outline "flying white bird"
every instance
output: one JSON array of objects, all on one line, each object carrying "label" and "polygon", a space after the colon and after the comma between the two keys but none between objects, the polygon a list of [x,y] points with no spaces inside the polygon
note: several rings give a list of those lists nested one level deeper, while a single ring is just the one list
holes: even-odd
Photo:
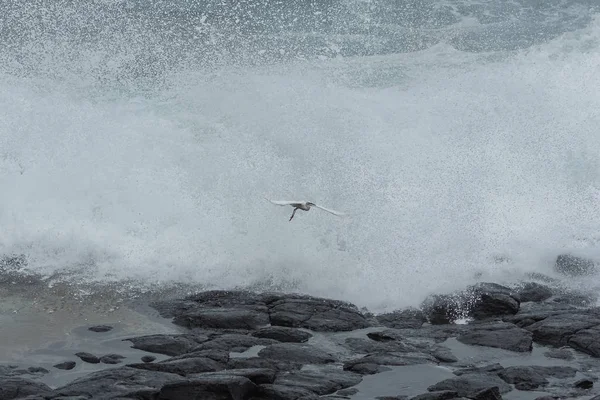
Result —
[{"label": "flying white bird", "polygon": [[265,197],[267,200],[276,205],[284,206],[288,205],[294,207],[294,209],[289,221],[293,219],[295,212],[299,209],[305,211],[309,211],[311,207],[315,207],[323,210],[337,216],[344,216],[345,214],[340,212],[323,207],[311,202],[305,201],[277,201],[271,200]]}]

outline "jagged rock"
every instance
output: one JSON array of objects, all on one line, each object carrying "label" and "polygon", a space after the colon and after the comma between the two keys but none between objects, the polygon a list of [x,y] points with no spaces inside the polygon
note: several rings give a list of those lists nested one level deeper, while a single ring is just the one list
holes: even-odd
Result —
[{"label": "jagged rock", "polygon": [[128,367],[153,371],[171,373],[185,376],[191,374],[205,372],[211,372],[223,370],[226,367],[221,363],[206,357],[195,357],[191,358],[188,358],[172,360],[171,359],[155,363],[143,363],[129,364]]},{"label": "jagged rock", "polygon": [[441,391],[445,390],[456,391],[460,397],[471,397],[483,390],[489,389],[497,386],[501,394],[511,391],[511,387],[497,376],[489,374],[467,373],[455,378],[446,379],[427,388],[430,391]]},{"label": "jagged rock", "polygon": [[164,372],[151,371],[126,367],[120,367],[107,369],[89,374],[53,391],[52,396],[53,399],[62,396],[86,396],[86,398],[105,398],[109,399],[124,398],[148,398],[157,397],[160,390],[165,384],[184,381],[185,379],[178,375]]},{"label": "jagged rock", "polygon": [[518,293],[521,299],[521,302],[541,302],[548,299],[553,296],[553,292],[548,286],[533,282],[528,282],[519,289]]},{"label": "jagged rock", "polygon": [[533,334],[527,330],[516,327],[512,324],[504,323],[489,324],[473,325],[473,330],[462,334],[457,337],[457,340],[466,344],[492,347],[519,352],[528,352],[532,350]]},{"label": "jagged rock", "polygon": [[42,396],[48,395],[53,391],[50,387],[42,383],[20,377],[10,377],[4,376],[0,378],[0,400],[9,400],[37,395]]},{"label": "jagged rock", "polygon": [[376,320],[382,325],[390,328],[401,329],[411,328],[416,329],[420,328],[427,319],[425,315],[421,310],[415,309],[406,309],[383,314],[376,316]]},{"label": "jagged rock", "polygon": [[312,336],[312,334],[298,329],[278,326],[272,326],[259,329],[251,334],[252,336],[260,338],[272,339],[281,342],[299,343],[303,343],[309,340]]},{"label": "jagged rock", "polygon": [[595,263],[591,260],[576,256],[568,254],[564,254],[558,256],[556,260],[555,267],[556,271],[568,276],[575,276],[588,275],[592,273],[596,270]]},{"label": "jagged rock", "polygon": [[95,364],[100,363],[100,359],[96,356],[90,353],[84,352],[79,352],[75,354],[75,355],[81,359],[82,361]]},{"label": "jagged rock", "polygon": [[93,332],[102,333],[107,332],[113,329],[113,327],[112,326],[104,325],[99,325],[97,326],[93,326],[88,328],[88,330]]},{"label": "jagged rock", "polygon": [[305,364],[322,364],[335,362],[336,358],[332,355],[322,350],[308,344],[290,343],[281,343],[268,346],[258,352],[259,357],[279,360],[283,360]]},{"label": "jagged rock", "polygon": [[362,379],[361,375],[355,373],[330,369],[331,370],[307,371],[296,371],[279,374],[275,380],[275,384],[303,388],[320,395],[331,394],[338,390],[350,387],[360,383]]},{"label": "jagged rock", "polygon": [[124,339],[126,341],[131,341],[133,344],[132,348],[138,349],[154,353],[175,356],[189,352],[200,344],[209,340],[209,337],[204,335],[184,334],[173,335],[163,334],[157,334]]},{"label": "jagged rock", "polygon": [[271,323],[273,325],[310,329],[316,331],[348,331],[368,327],[369,323],[356,306],[349,303],[340,301],[296,295],[274,295],[267,299]]},{"label": "jagged rock", "polygon": [[256,390],[257,386],[246,377],[233,374],[221,374],[209,376],[197,376],[191,379],[184,381],[165,384],[160,391],[158,399],[200,399],[223,400],[247,400]]}]

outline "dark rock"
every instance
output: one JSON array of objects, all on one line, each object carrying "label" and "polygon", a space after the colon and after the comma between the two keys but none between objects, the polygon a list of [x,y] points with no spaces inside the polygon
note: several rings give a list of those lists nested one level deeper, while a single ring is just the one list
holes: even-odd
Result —
[{"label": "dark rock", "polygon": [[252,333],[252,336],[260,338],[274,339],[280,342],[303,343],[309,340],[313,335],[309,333],[298,329],[278,326],[272,326],[263,328],[262,328]]},{"label": "dark rock", "polygon": [[179,325],[189,328],[198,327],[205,328],[228,329],[255,329],[269,324],[269,315],[265,306],[254,309],[226,308],[196,308],[185,312],[175,317],[173,322]]},{"label": "dark rock", "polygon": [[48,395],[53,391],[50,387],[42,383],[19,377],[0,377],[0,400],[8,400],[38,395],[43,396]]},{"label": "dark rock", "polygon": [[433,385],[428,388],[429,391],[441,391],[445,390],[456,391],[460,397],[471,397],[475,395],[479,392],[494,387],[498,387],[500,393],[506,393],[510,391],[511,387],[497,376],[489,374],[465,374],[456,378],[452,378],[444,380]]},{"label": "dark rock", "polygon": [[409,328],[416,329],[420,328],[427,319],[425,315],[421,310],[415,309],[405,309],[407,310],[396,311],[376,316],[376,320],[382,325],[387,327],[399,329],[404,329]]},{"label": "dark rock", "polygon": [[290,343],[281,343],[268,346],[258,352],[259,357],[273,359],[290,361],[305,364],[322,364],[335,362],[336,358],[332,355],[322,350],[308,344]]},{"label": "dark rock", "polygon": [[451,363],[457,362],[458,361],[457,357],[453,355],[450,349],[444,346],[434,346],[429,352],[430,354],[438,360],[442,362]]},{"label": "dark rock", "polygon": [[595,263],[591,260],[580,257],[568,254],[558,255],[555,265],[555,270],[558,272],[568,276],[575,276],[588,275],[594,272],[596,268]]},{"label": "dark rock", "polygon": [[305,328],[317,331],[347,331],[369,327],[369,324],[364,315],[353,305],[349,303],[341,301],[298,295],[275,295],[266,299],[269,309],[270,320],[272,325],[300,328]]},{"label": "dark rock", "polygon": [[406,345],[399,341],[379,342],[362,338],[346,338],[345,343],[349,348],[359,353],[378,353],[401,352],[413,352],[418,350],[413,347]]},{"label": "dark rock", "polygon": [[[550,396],[543,396],[535,398],[535,400],[554,400],[558,399],[558,397]],[[600,400],[600,396],[599,399],[597,400]],[[589,399],[592,400],[594,399]]]},{"label": "dark rock", "polygon": [[242,376],[249,379],[249,380],[258,385],[263,384],[271,384],[275,381],[276,375],[276,371],[272,369],[264,368],[242,368],[244,369],[226,370],[215,372],[210,372],[198,374],[193,374],[188,376],[189,379],[195,379],[199,377],[229,376],[235,375],[236,376]]},{"label": "dark rock", "polygon": [[365,362],[366,363],[362,363],[350,364],[344,365],[344,370],[345,370],[357,373],[361,375],[370,375],[375,374],[381,372],[381,368],[378,364]]},{"label": "dark rock", "polygon": [[531,382],[520,382],[515,384],[515,388],[518,390],[525,391],[534,391],[540,387],[540,384],[535,383]]},{"label": "dark rock", "polygon": [[533,390],[548,383],[547,379],[541,374],[531,367],[514,366],[505,368],[504,370],[499,372],[498,376],[506,382],[513,384],[525,384],[526,388],[519,390]]},{"label": "dark rock", "polygon": [[474,400],[502,400],[502,396],[501,395],[498,387],[490,387],[492,388],[485,389],[476,393],[476,394],[471,397]]},{"label": "dark rock", "polygon": [[90,363],[96,364],[100,362],[99,358],[96,356],[92,354],[85,352],[79,352],[75,354],[75,355],[85,362]]},{"label": "dark rock", "polygon": [[53,391],[53,398],[60,396],[86,396],[86,398],[104,398],[108,399],[127,398],[143,398],[145,399],[156,398],[160,390],[165,384],[184,381],[184,378],[174,374],[144,370],[126,367],[121,367],[117,368],[111,368],[89,374]]},{"label": "dark rock", "polygon": [[335,393],[341,396],[351,396],[359,392],[359,390],[355,388],[348,388],[346,389],[342,389]]},{"label": "dark rock", "polygon": [[473,325],[473,330],[457,337],[457,340],[466,344],[492,347],[519,352],[528,352],[532,350],[533,334],[527,330],[516,327],[512,324],[500,323],[499,324],[483,325]]},{"label": "dark rock", "polygon": [[522,302],[540,302],[548,299],[553,296],[553,292],[548,286],[533,282],[527,282],[518,292]]},{"label": "dark rock", "polygon": [[379,400],[406,400],[409,398],[406,396],[399,395],[397,396],[383,396],[377,397],[374,399]]},{"label": "dark rock", "polygon": [[67,361],[54,365],[55,368],[65,370],[69,370],[73,369],[76,365],[76,362],[72,361]]},{"label": "dark rock", "polygon": [[506,382],[514,384],[520,384],[520,390],[532,390],[549,383],[546,378],[550,377],[558,379],[570,378],[576,375],[577,370],[571,367],[565,366],[510,366],[498,372],[498,376]]},{"label": "dark rock", "polygon": [[148,363],[152,362],[156,360],[156,357],[147,355],[142,357],[141,356],[141,360],[146,363]]},{"label": "dark rock", "polygon": [[459,376],[467,374],[481,373],[486,374],[496,374],[499,372],[504,370],[504,368],[500,363],[491,364],[479,367],[473,366],[469,366],[465,368],[459,369],[454,371],[453,374]]},{"label": "dark rock", "polygon": [[138,349],[154,353],[175,356],[189,352],[200,344],[209,340],[209,337],[202,335],[185,334],[175,335],[158,334],[156,335],[150,335],[125,339],[124,340],[133,342],[132,348]]},{"label": "dark rock", "polygon": [[299,387],[295,387],[273,384],[258,385],[258,394],[257,399],[272,400],[316,400],[320,397],[308,390]]},{"label": "dark rock", "polygon": [[453,391],[436,391],[427,393],[426,393],[412,397],[411,400],[445,400],[454,399],[459,397],[457,392]]},{"label": "dark rock", "polygon": [[277,376],[274,384],[303,388],[320,395],[331,394],[338,390],[350,387],[360,383],[362,379],[361,375],[346,371],[333,370],[311,371],[297,371],[284,373]]},{"label": "dark rock", "polygon": [[579,330],[575,333],[568,339],[567,343],[575,349],[596,357],[600,357],[600,324],[595,326],[588,329]]},{"label": "dark rock", "polygon": [[243,352],[253,346],[266,346],[279,343],[278,341],[271,339],[261,338],[248,335],[238,334],[225,334],[214,339],[205,342],[195,347],[193,351],[209,349],[236,352]]},{"label": "dark rock", "polygon": [[[438,360],[429,354],[419,353],[404,353],[390,352],[392,353],[380,354],[370,354],[366,356],[348,361],[344,362],[343,369],[360,373],[355,367],[356,365],[365,364],[400,366],[423,364],[429,363],[438,364]],[[370,366],[368,369],[372,369]]]},{"label": "dark rock", "polygon": [[278,371],[283,371],[296,370],[301,368],[303,364],[296,362],[290,362],[282,361],[274,359],[267,359],[259,357],[252,357],[248,358],[231,358],[227,363],[227,368],[230,369],[261,368],[272,369]]},{"label": "dark rock", "polygon": [[563,359],[569,361],[574,359],[573,353],[570,350],[563,348],[559,349],[553,349],[543,353],[545,356],[550,358]]},{"label": "dark rock", "polygon": [[104,363],[105,364],[116,364],[121,363],[121,360],[125,358],[124,356],[117,354],[109,354],[101,357],[100,358],[100,362]]},{"label": "dark rock", "polygon": [[543,303],[526,303],[522,304],[520,310],[516,315],[504,316],[503,321],[511,323],[523,328],[541,320],[548,318],[549,316],[565,314],[577,311],[578,309],[572,305],[564,304],[557,304],[547,302]]},{"label": "dark rock", "polygon": [[46,369],[41,367],[30,367],[28,368],[27,369],[28,373],[35,374],[45,374],[50,372]]},{"label": "dark rock", "polygon": [[230,359],[229,355],[229,351],[225,350],[219,350],[207,349],[205,350],[199,350],[173,357],[164,361],[172,361],[185,359],[190,358],[208,358],[222,364],[226,364]]},{"label": "dark rock", "polygon": [[[588,329],[600,324],[600,319],[594,318],[584,313],[567,313],[569,314],[552,315],[525,328],[533,333],[533,340],[542,344],[547,344],[555,346],[562,346],[568,344],[570,338],[576,333],[583,330]],[[584,342],[586,334],[581,336]]]},{"label": "dark rock", "polygon": [[96,326],[93,326],[88,328],[89,331],[100,333],[107,332],[113,329],[113,327],[112,326],[104,325],[100,325]]},{"label": "dark rock", "polygon": [[243,400],[248,399],[256,390],[256,385],[246,377],[232,374],[220,374],[222,375],[204,376],[198,376],[186,381],[170,383],[165,384],[160,391],[158,399],[200,399],[223,400]]},{"label": "dark rock", "polygon": [[438,295],[432,296],[425,300],[422,307],[430,323],[435,324],[448,324],[458,319],[466,317],[471,317],[478,320],[499,316],[517,314],[520,304],[520,297],[511,289],[503,286],[491,283],[480,283],[469,287],[466,290],[447,295]]},{"label": "dark rock", "polygon": [[167,360],[156,363],[143,363],[129,364],[128,367],[153,371],[177,374],[184,376],[196,373],[219,371],[225,369],[223,364],[206,357],[197,357],[195,358],[189,358],[173,360]]},{"label": "dark rock", "polygon": [[574,387],[584,389],[590,389],[592,388],[594,383],[591,380],[587,379],[580,379],[574,383]]}]

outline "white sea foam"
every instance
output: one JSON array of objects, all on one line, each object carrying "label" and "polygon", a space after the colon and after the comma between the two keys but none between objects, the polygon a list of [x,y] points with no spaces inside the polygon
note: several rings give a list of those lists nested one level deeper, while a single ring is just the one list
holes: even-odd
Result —
[{"label": "white sea foam", "polygon": [[[70,76],[68,80],[16,75],[0,70],[0,254],[25,253],[31,270],[45,275],[64,270],[91,281],[134,279],[144,283],[194,282],[220,288],[266,285],[344,299],[378,310],[418,304],[428,293],[461,287],[477,279],[514,280],[528,272],[550,273],[556,254],[577,248],[591,258],[599,255],[595,245],[600,217],[600,95],[600,23],[596,20],[584,29],[528,49],[509,53],[464,54],[443,43],[422,52],[318,61],[300,61],[279,65],[198,70],[189,66],[171,71],[164,86],[135,97],[114,92],[84,92],[89,75]],[[268,204],[263,197],[308,199],[353,215],[345,221],[317,211],[301,212],[289,223],[289,210]],[[378,70],[389,72],[371,85]]]}]

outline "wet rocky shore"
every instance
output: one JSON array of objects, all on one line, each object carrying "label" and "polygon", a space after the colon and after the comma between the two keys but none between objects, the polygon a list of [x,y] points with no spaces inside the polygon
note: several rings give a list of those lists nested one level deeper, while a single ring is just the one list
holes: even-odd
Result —
[{"label": "wet rocky shore", "polygon": [[[93,399],[254,399],[293,400],[306,399],[403,399],[426,400],[464,399],[600,399],[600,309],[593,294],[556,288],[551,278],[536,274],[530,280],[510,287],[484,281],[458,292],[430,296],[420,307],[376,315],[347,302],[298,294],[239,291],[205,291],[177,299],[154,301],[150,305],[160,318],[166,318],[173,327],[173,332],[120,337],[112,352],[100,352],[99,347],[74,352],[49,368],[36,365],[0,365],[0,400]],[[593,265],[584,260],[566,256],[557,260],[557,267],[564,274],[585,275]],[[87,338],[99,341],[114,333],[117,325],[101,324],[85,326]],[[71,372],[89,366],[94,370],[54,386],[45,376]]]}]

